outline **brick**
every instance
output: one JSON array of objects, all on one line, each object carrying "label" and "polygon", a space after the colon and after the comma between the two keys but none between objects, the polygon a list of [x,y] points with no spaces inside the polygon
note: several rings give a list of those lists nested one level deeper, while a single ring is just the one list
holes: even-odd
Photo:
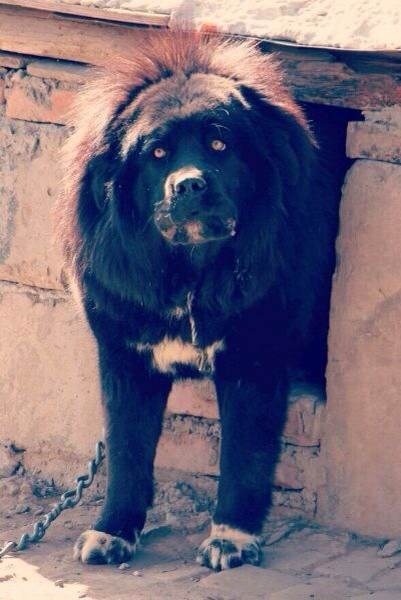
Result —
[{"label": "brick", "polygon": [[348,126],[346,150],[347,156],[351,158],[363,158],[383,161],[401,164],[401,128],[393,125],[361,122],[351,122]]},{"label": "brick", "polygon": [[[156,466],[161,468],[176,469],[191,473],[218,474],[219,442],[219,428],[217,424],[211,425],[209,421],[181,417],[179,420],[169,416],[159,443],[156,458]],[[301,461],[302,468],[296,463],[296,457],[284,451],[277,466],[274,479],[274,485],[285,490],[295,491],[302,490],[305,484],[305,461]],[[192,384],[186,383],[189,388]],[[171,395],[175,394],[174,388]]]},{"label": "brick", "polygon": [[196,473],[212,475],[218,474],[218,452],[219,440],[217,430],[210,432],[209,425],[200,421],[187,418],[184,419],[167,419],[158,446],[155,461],[155,466],[159,468],[180,470],[190,473]]},{"label": "brick", "polygon": [[19,69],[24,67],[28,61],[27,57],[21,55],[10,53],[0,51],[0,66],[1,66],[13,69]]},{"label": "brick", "polygon": [[300,471],[297,467],[295,463],[291,463],[286,460],[281,459],[278,464],[275,473],[274,481],[274,485],[283,489],[298,490],[304,488]]},{"label": "brick", "polygon": [[214,386],[211,381],[205,380],[201,381],[184,381],[176,384],[169,398],[167,409],[171,413],[186,415],[200,416],[210,419],[214,419],[218,418],[218,410]]},{"label": "brick", "polygon": [[33,77],[20,77],[12,79],[11,87],[6,91],[6,116],[11,118],[43,123],[65,124],[67,116],[76,95],[76,90],[72,88],[57,86],[41,79]]},{"label": "brick", "polygon": [[318,396],[310,394],[291,395],[290,398],[286,423],[283,434],[285,442],[296,445],[310,447],[319,446],[321,437],[321,422],[324,411],[324,405]]},{"label": "brick", "polygon": [[186,434],[179,436],[174,436],[170,434],[163,434],[160,439],[155,461],[155,466],[159,468],[172,469],[189,473],[195,473],[211,475],[218,475],[218,466],[217,455],[210,441],[206,439],[191,436],[190,434]]},{"label": "brick", "polygon": [[325,462],[320,449],[312,448],[298,447],[294,455],[294,462],[300,474],[300,479],[303,484],[304,493],[314,494],[318,493],[320,488],[326,485],[326,479]]},{"label": "brick", "polygon": [[305,489],[300,491],[296,490],[286,490],[274,489],[272,496],[272,502],[274,507],[280,507],[291,510],[294,514],[301,515],[310,517],[314,517],[316,513],[316,508],[317,500],[315,492],[309,492]]},{"label": "brick", "polygon": [[50,59],[41,59],[28,64],[26,69],[28,74],[35,77],[55,79],[59,81],[78,83],[83,83],[86,79],[88,72],[88,67],[80,64],[68,61],[62,61]]}]

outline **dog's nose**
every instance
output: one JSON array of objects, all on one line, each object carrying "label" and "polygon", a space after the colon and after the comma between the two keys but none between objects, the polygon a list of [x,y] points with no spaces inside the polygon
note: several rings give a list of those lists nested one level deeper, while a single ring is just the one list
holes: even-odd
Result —
[{"label": "dog's nose", "polygon": [[184,176],[183,178],[180,178],[174,181],[173,186],[174,193],[179,196],[190,195],[195,195],[205,190],[207,186],[206,182],[204,178],[200,176],[192,177],[188,177]]}]

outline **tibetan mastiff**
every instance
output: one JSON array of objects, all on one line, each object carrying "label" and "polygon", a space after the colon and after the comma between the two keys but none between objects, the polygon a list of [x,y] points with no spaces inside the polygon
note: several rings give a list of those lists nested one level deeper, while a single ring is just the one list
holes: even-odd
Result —
[{"label": "tibetan mastiff", "polygon": [[167,398],[175,380],[183,378],[211,378],[215,383],[222,429],[218,499],[209,536],[199,547],[198,561],[216,570],[261,562],[260,529],[271,502],[273,477],[285,418],[289,380],[295,371],[312,380],[322,379],[330,277],[333,267],[338,185],[333,183],[334,165],[325,168],[305,114],[288,93],[278,60],[249,42],[224,40],[200,34],[150,32],[133,52],[132,60],[120,62],[94,78],[82,93],[72,122],[75,128],[65,152],[66,183],[59,208],[59,228],[69,274],[97,342],[105,421],[108,476],[106,499],[94,528],[82,533],[75,545],[75,557],[85,563],[117,563],[132,559],[153,495],[153,463]]}]

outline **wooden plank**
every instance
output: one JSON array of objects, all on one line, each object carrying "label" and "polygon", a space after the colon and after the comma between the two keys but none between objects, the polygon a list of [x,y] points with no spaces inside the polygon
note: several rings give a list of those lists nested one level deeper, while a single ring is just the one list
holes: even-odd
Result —
[{"label": "wooden plank", "polygon": [[112,57],[120,56],[130,58],[140,42],[141,34],[141,28],[124,24],[116,24],[86,19],[82,20],[76,20],[72,17],[59,17],[49,12],[7,5],[0,3],[0,50],[45,57],[63,59],[103,66],[108,63]]},{"label": "wooden plank", "polygon": [[316,45],[311,46],[306,44],[298,43],[275,39],[267,39],[262,43],[269,46],[271,50],[296,51],[305,51],[305,55],[310,52],[313,53],[318,52],[322,54],[330,53],[334,57],[345,62],[354,58],[365,61],[385,59],[391,60],[395,62],[401,62],[401,49],[396,49],[392,50],[388,49],[379,50],[375,49],[357,49],[336,47],[332,46]]},{"label": "wooden plank", "polygon": [[351,66],[337,60],[335,56],[318,52],[315,58],[312,51],[308,51],[306,58],[305,51],[281,51],[279,55],[287,75],[287,80],[295,95],[301,101],[360,109],[378,108],[390,105],[401,105],[401,72],[399,64],[390,73],[386,69],[382,72],[377,72],[377,62],[372,72],[354,70]]},{"label": "wooden plank", "polygon": [[67,4],[51,0],[1,0],[0,4],[12,6],[16,8],[28,8],[42,11],[55,13],[59,15],[68,15],[74,17],[83,17],[97,20],[163,27],[168,25],[170,17],[169,13],[150,12],[140,11],[130,11],[122,9],[114,9],[108,8],[100,9],[92,6],[74,5]]}]

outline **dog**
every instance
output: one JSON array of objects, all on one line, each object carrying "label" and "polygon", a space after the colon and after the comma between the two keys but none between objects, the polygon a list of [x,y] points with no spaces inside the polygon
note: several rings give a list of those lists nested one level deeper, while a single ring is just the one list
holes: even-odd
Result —
[{"label": "dog", "polygon": [[108,475],[105,503],[93,528],[81,533],[73,552],[82,563],[120,563],[133,558],[153,495],[153,462],[167,399],[174,381],[183,378],[211,378],[215,384],[222,430],[218,497],[210,533],[199,549],[197,561],[217,571],[245,564],[258,565],[261,559],[260,531],[272,499],[272,483],[286,416],[288,388],[292,372],[310,380],[323,382],[330,284],[333,268],[339,186],[328,173],[338,170],[332,163],[326,169],[306,116],[287,89],[280,63],[275,56],[263,53],[254,42],[224,40],[198,33],[150,33],[133,52],[132,61],[121,61],[94,77],[82,92],[72,120],[75,129],[67,144],[64,161],[66,181],[58,209],[58,228],[69,276],[97,342],[105,422]]}]

